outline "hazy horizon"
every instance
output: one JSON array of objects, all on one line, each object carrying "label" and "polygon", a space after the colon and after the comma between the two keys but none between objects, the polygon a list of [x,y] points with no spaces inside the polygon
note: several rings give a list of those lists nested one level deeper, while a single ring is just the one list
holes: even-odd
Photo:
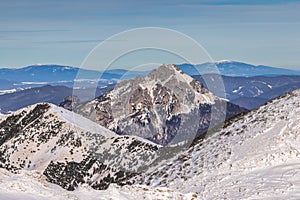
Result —
[{"label": "hazy horizon", "polygon": [[[300,2],[296,0],[255,0],[251,1],[235,0],[205,0],[201,1],[191,0],[160,1],[156,0],[149,2],[133,0],[124,2],[119,0],[106,2],[93,0],[83,1],[56,0],[52,1],[24,0],[26,1],[13,0],[0,3],[0,18],[2,25],[0,29],[0,53],[1,57],[0,68],[20,67],[38,63],[56,63],[62,65],[79,66],[91,50],[99,43],[104,41],[114,34],[134,28],[147,27],[160,27],[172,29],[183,33],[194,39],[204,47],[214,61],[226,59],[240,61],[256,65],[264,65],[292,69],[300,69],[299,57],[300,53],[300,42],[299,38],[300,26]],[[110,41],[117,45],[120,41]]]},{"label": "hazy horizon", "polygon": [[[19,69],[32,66],[45,66],[50,65],[57,66],[70,67],[77,68],[81,68],[80,66],[74,66],[66,64],[52,63],[33,63],[35,64],[30,64],[22,66],[4,67],[0,67],[0,69]],[[269,67],[286,69],[290,70],[294,70],[299,71],[300,69],[296,68],[287,68],[275,66],[258,64],[249,63],[249,62],[233,60],[225,59],[223,60],[216,60],[213,62],[221,62],[226,61],[242,63],[248,64],[256,66],[264,66]],[[121,70],[140,71],[148,71],[153,69],[159,67],[159,64],[158,66],[151,64],[150,63],[151,67],[150,69],[139,68],[136,70],[131,70],[132,67],[130,66],[120,67],[122,66],[118,67],[117,66],[108,68],[107,70]],[[174,64],[179,65],[186,64],[188,63],[161,63],[161,65],[164,64]],[[83,68],[81,69],[85,69],[92,70],[101,71],[102,67],[98,69],[96,68],[89,69],[87,68]],[[202,64],[206,64],[204,63],[195,63],[194,65]]]}]

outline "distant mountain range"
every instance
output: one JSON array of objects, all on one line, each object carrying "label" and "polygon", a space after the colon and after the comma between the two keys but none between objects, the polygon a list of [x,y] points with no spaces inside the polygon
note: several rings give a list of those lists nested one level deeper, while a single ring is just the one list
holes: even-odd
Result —
[{"label": "distant mountain range", "polygon": [[[196,79],[202,83],[206,88],[207,86],[205,80],[210,82],[210,86],[214,86],[213,82],[223,81],[225,89],[225,95],[227,99],[231,102],[240,106],[248,109],[252,109],[262,105],[268,101],[272,99],[282,95],[293,90],[300,88],[300,75],[291,75],[269,76],[241,77],[221,76],[214,74],[206,74],[201,76],[192,76]],[[215,90],[218,88],[214,88]]]},{"label": "distant mountain range", "polygon": [[[102,73],[97,71],[81,69],[67,66],[53,65],[34,65],[17,69],[0,69],[0,112],[5,113],[9,111],[13,111],[32,104],[40,102],[47,102],[59,105],[64,98],[73,94],[73,92],[81,94],[81,101],[86,101],[98,96],[111,89],[121,80],[127,79],[131,79],[137,76],[145,76],[150,72],[146,71],[131,71],[120,69],[109,70]],[[261,66],[256,66],[244,63],[232,61],[221,61],[213,63],[207,63],[196,65],[183,64],[179,65],[180,69],[201,82],[206,87],[205,80],[210,80],[212,84],[215,81],[223,81],[225,86],[226,98],[232,103],[248,109],[252,109],[264,104],[268,101],[295,89],[300,88],[300,71]],[[209,68],[215,64],[218,68],[222,76],[214,74],[209,74]],[[75,78],[80,69],[80,87],[73,90]],[[99,82],[95,81],[103,74]],[[204,73],[200,77],[199,72]]]},{"label": "distant mountain range", "polygon": [[216,74],[217,70],[218,70],[220,75],[231,76],[241,76],[245,77],[258,76],[266,76],[289,75],[300,75],[300,71],[273,67],[261,65],[254,65],[241,62],[232,61],[226,60],[223,61],[220,61],[212,63],[206,63],[193,65],[191,64],[182,64],[178,65],[184,72],[190,75]]},{"label": "distant mountain range", "polygon": [[0,69],[0,94],[4,94],[31,88],[35,87],[39,87],[47,85],[73,87],[74,83],[74,80],[80,82],[80,86],[85,88],[99,86],[106,86],[115,83],[120,80],[130,79],[135,77],[139,75],[144,76],[149,72],[139,71],[130,71],[121,69],[117,69],[102,71],[89,70],[66,66],[56,65],[34,65],[26,67],[16,69],[8,68],[4,68]]},{"label": "distant mountain range", "polygon": [[[73,87],[75,79],[81,82],[80,86],[85,87],[89,87],[97,85],[100,86],[105,86],[109,84],[114,84],[119,81],[131,79],[137,76],[146,76],[150,71],[132,71],[124,69],[115,69],[103,71],[98,71],[78,68],[74,67],[58,65],[32,65],[21,68],[0,68],[0,94],[9,93],[35,87],[39,87],[47,85],[57,85],[69,87]],[[245,77],[258,76],[267,76],[290,75],[300,75],[300,71],[264,66],[261,65],[257,66],[240,62],[230,61],[221,61],[213,63],[206,63],[194,65],[188,64],[178,64],[179,68],[189,75],[199,75],[215,73],[217,72],[215,66],[217,67],[221,75],[230,76],[241,76]],[[80,77],[78,75],[80,71]],[[97,82],[100,77],[101,79]]]},{"label": "distant mountain range", "polygon": [[106,80],[112,80],[116,79],[117,80],[130,79],[138,75],[145,75],[145,72],[135,71],[130,71],[122,69],[115,69],[103,71],[99,71],[93,70],[82,69],[75,67],[56,65],[34,65],[16,69],[12,68],[4,68],[0,69],[0,80],[6,80],[18,82],[44,82],[51,83],[51,82],[74,81],[80,71],[80,79],[87,79],[94,80],[100,78]]},{"label": "distant mountain range", "polygon": [[51,103],[58,105],[63,102],[66,97],[76,95],[76,93],[80,93],[81,101],[91,100],[90,96],[97,97],[110,90],[113,89],[114,85],[110,85],[106,87],[97,87],[95,91],[93,88],[78,89],[72,90],[74,89],[64,86],[55,86],[47,85],[45,86],[32,88],[16,92],[0,95],[0,113],[7,113],[10,111],[15,111],[24,107],[34,104],[42,102],[46,102]]},{"label": "distant mountain range", "polygon": [[[224,82],[226,97],[230,102],[250,110],[262,105],[268,101],[300,87],[300,76],[290,76],[286,75],[273,77],[266,77],[262,76],[254,77],[239,77],[221,76],[213,74],[209,74],[201,76],[192,76],[202,83],[206,88],[206,84],[204,80],[218,81],[218,78],[222,78]],[[40,102],[47,102],[59,105],[66,96],[76,95],[76,93],[80,93],[81,101],[86,101],[99,96],[105,92],[114,88],[116,84],[110,84],[106,86],[97,87],[96,91],[92,88],[79,89],[73,90],[72,88],[64,86],[54,86],[48,85],[24,90],[16,92],[0,95],[0,112],[5,113],[16,110],[29,105]]]}]

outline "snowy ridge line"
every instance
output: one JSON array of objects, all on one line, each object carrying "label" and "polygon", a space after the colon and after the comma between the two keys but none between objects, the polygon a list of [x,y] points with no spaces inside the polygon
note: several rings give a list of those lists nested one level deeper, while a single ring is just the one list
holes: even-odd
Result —
[{"label": "snowy ridge line", "polygon": [[148,184],[155,187],[160,186],[167,187],[184,193],[191,192],[196,192],[204,199],[221,199],[225,198],[234,199],[255,199],[259,198],[270,199],[278,198],[300,199],[300,167],[300,97],[300,89],[276,99],[260,108],[232,119],[225,128],[201,140],[187,151],[178,155],[176,159],[165,162],[165,165],[152,172],[138,176],[132,179],[133,183],[138,184]]},{"label": "snowy ridge line", "polygon": [[112,137],[117,136],[115,133],[107,129],[106,129],[100,125],[80,115],[65,109],[61,107],[59,107],[53,104],[48,104],[51,105],[51,109],[48,111],[51,112],[57,113],[57,116],[59,116],[64,120],[77,127],[90,132],[93,133],[100,133],[105,136],[108,137]]}]

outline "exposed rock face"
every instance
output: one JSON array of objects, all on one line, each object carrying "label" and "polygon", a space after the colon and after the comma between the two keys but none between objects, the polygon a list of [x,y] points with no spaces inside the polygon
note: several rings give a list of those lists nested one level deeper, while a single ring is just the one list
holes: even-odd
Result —
[{"label": "exposed rock face", "polygon": [[139,138],[132,136],[119,136],[95,123],[76,114],[59,107],[48,104],[39,104],[23,109],[7,116],[0,124],[0,167],[8,170],[14,173],[18,173],[23,170],[35,170],[45,175],[48,181],[59,185],[68,190],[74,190],[79,184],[86,183],[96,189],[106,189],[112,183],[119,183],[124,181],[149,165],[157,158],[157,152],[161,146],[159,146]]},{"label": "exposed rock face", "polygon": [[80,100],[77,96],[69,96],[65,97],[61,103],[60,102],[59,106],[71,111],[72,111],[74,107],[75,107],[79,104]]},{"label": "exposed rock face", "polygon": [[[198,134],[205,132],[210,125],[215,125],[221,122],[226,118],[237,114],[246,110],[231,104],[215,96],[206,89],[200,82],[185,74],[175,65],[163,65],[152,71],[147,77],[137,77],[132,80],[122,81],[111,91],[88,103],[82,107],[78,108],[78,112],[86,116],[100,124],[121,135],[136,135],[162,145],[172,144],[187,140],[191,140]],[[228,104],[229,111],[225,110]],[[211,117],[214,118],[212,123]]]}]

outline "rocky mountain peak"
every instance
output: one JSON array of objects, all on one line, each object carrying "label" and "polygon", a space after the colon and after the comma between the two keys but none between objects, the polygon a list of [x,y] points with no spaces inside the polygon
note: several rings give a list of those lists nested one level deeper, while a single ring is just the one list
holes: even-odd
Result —
[{"label": "rocky mountain peak", "polygon": [[171,88],[172,89],[183,87],[188,87],[192,86],[193,87],[189,89],[193,89],[197,91],[196,92],[200,93],[200,92],[204,93],[208,93],[208,92],[203,86],[201,83],[194,79],[190,76],[184,73],[177,65],[173,64],[165,64],[153,70],[145,79],[150,82],[152,81],[156,81]]},{"label": "rocky mountain peak", "polygon": [[165,80],[171,76],[176,75],[176,73],[180,73],[183,74],[183,72],[179,67],[174,64],[164,64],[150,72],[147,77],[154,79]]},{"label": "rocky mountain peak", "polygon": [[75,95],[70,95],[72,96],[68,96],[64,98],[62,102],[60,102],[59,106],[71,111],[72,111],[74,106],[78,105],[80,101],[79,97]]},{"label": "rocky mountain peak", "polygon": [[[128,98],[132,100],[129,96],[135,96],[134,99],[147,98],[148,105],[151,106],[150,104],[160,104],[166,106],[166,103],[170,102],[172,98],[173,99],[177,99],[181,103],[177,105],[186,112],[190,111],[189,107],[193,107],[197,104],[202,103],[213,103],[217,97],[204,88],[202,84],[185,73],[174,64],[164,64],[151,72],[145,77],[139,76],[131,80],[125,81],[120,82],[113,91],[107,94],[112,100],[116,100],[125,95]],[[154,100],[164,98],[164,102],[157,102]],[[140,99],[139,101],[136,103],[140,103]],[[130,102],[130,106],[133,102]]]},{"label": "rocky mountain peak", "polygon": [[[207,129],[210,123],[210,114],[212,105],[225,103],[206,89],[202,84],[185,73],[173,64],[164,64],[151,72],[145,77],[137,77],[133,79],[120,82],[114,89],[82,107],[79,111],[93,120],[119,134],[134,135],[142,137],[159,144],[166,145],[179,136],[177,133],[181,132],[180,139],[176,140],[178,142],[185,140],[194,135]],[[238,108],[233,114],[241,112]],[[189,123],[193,119],[194,124]],[[220,112],[225,112],[221,109]]]}]

